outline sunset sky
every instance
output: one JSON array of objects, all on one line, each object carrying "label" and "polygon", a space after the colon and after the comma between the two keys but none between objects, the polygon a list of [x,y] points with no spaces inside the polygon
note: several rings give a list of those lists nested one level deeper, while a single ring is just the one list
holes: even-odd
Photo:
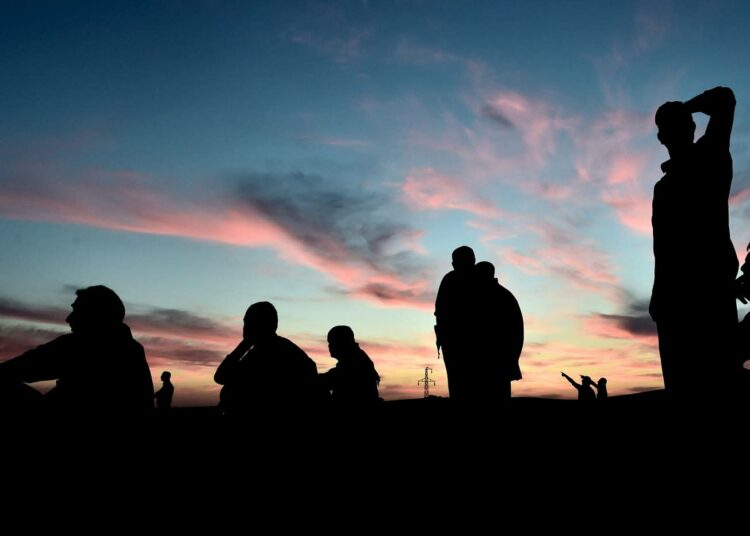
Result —
[{"label": "sunset sky", "polygon": [[[322,372],[335,365],[324,340],[331,326],[348,323],[382,375],[381,396],[387,399],[420,397],[424,366],[434,366],[435,394],[447,396],[445,368],[437,359],[433,334],[435,293],[455,247],[466,244],[495,265],[500,282],[516,295],[525,317],[526,342],[520,363],[525,380],[513,384],[514,396],[574,397],[576,393],[559,374],[606,376],[612,396],[663,387],[654,328],[647,312],[653,274],[650,198],[667,151],[658,143],[652,115],[666,100],[685,100],[717,84],[732,87],[738,100],[732,142],[735,174],[730,202],[731,234],[741,262],[750,238],[750,29],[750,4],[739,0],[706,2],[487,1],[233,2],[211,1],[47,2],[2,0],[0,14],[0,361],[69,330],[64,321],[76,288],[105,283],[123,298],[134,337],[144,344],[156,386],[162,369],[172,371],[176,405],[215,404],[219,390],[212,380],[215,367],[240,339],[244,311],[253,301],[272,301],[280,314],[279,332],[306,350]],[[477,389],[493,380],[477,373]],[[702,132],[707,118],[695,117]]]}]

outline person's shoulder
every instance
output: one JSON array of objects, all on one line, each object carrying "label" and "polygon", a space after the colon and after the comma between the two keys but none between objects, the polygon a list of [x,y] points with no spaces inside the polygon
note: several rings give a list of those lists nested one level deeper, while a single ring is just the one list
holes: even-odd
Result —
[{"label": "person's shoulder", "polygon": [[277,335],[275,341],[275,346],[279,349],[285,352],[294,353],[298,353],[307,356],[306,352],[294,342],[284,337]]},{"label": "person's shoulder", "polygon": [[441,284],[446,283],[450,283],[453,281],[460,279],[460,274],[455,270],[451,270],[444,275],[441,281]]}]

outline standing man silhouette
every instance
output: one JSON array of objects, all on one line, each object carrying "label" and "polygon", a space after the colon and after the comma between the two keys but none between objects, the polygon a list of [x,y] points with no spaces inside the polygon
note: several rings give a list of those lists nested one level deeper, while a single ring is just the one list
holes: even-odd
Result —
[{"label": "standing man silhouette", "polygon": [[475,313],[476,317],[476,331],[474,338],[477,358],[473,370],[475,377],[480,377],[485,374],[492,378],[495,387],[477,390],[476,397],[478,402],[489,409],[497,408],[511,399],[511,382],[522,379],[519,362],[524,342],[524,324],[521,309],[514,295],[495,278],[495,266],[486,260],[476,263],[475,269],[477,281],[476,295],[477,305]]},{"label": "standing man silhouette", "polygon": [[[664,175],[655,185],[652,216],[655,275],[649,312],[657,326],[665,389],[669,398],[681,402],[712,401],[722,397],[739,372],[733,354],[732,335],[737,323],[734,282],[739,263],[730,238],[728,218],[728,200],[732,178],[732,160],[729,148],[736,99],[730,88],[716,87],[685,102],[667,102],[658,109],[655,117],[659,140],[667,149],[670,159],[661,165]],[[710,117],[704,136],[694,143],[695,124],[691,114],[701,112]]]},{"label": "standing man silhouette", "polygon": [[473,352],[472,337],[476,328],[473,321],[475,317],[475,257],[474,252],[469,246],[461,246],[452,252],[452,264],[454,269],[443,277],[436,297],[435,310],[436,322],[435,329],[437,346],[442,349],[448,380],[449,395],[455,407],[462,409],[471,397],[471,378],[472,366],[470,362]]}]

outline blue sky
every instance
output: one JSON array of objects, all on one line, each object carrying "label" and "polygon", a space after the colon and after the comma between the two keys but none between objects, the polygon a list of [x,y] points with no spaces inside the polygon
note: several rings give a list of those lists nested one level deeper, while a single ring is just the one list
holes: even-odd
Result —
[{"label": "blue sky", "polygon": [[526,320],[526,345],[521,363],[525,379],[513,385],[515,395],[573,396],[558,371],[608,377],[613,395],[662,386],[653,327],[645,313],[653,274],[649,202],[666,153],[656,140],[652,113],[665,100],[684,100],[718,84],[733,87],[738,101],[732,147],[736,170],[731,202],[731,232],[741,260],[749,238],[748,74],[742,67],[750,52],[746,37],[750,8],[740,1],[700,2],[341,2],[3,2],[0,6],[0,118],[0,272],[0,360],[67,329],[63,321],[75,288],[103,282],[124,298],[135,336],[144,343],[156,379],[164,368],[172,371],[178,403],[214,403],[217,389],[210,381],[216,364],[238,341],[244,309],[253,301],[270,300],[280,309],[280,333],[298,342],[324,370],[332,366],[324,340],[329,327],[348,322],[382,374],[385,398],[420,396],[416,383],[425,365],[434,365],[438,394],[447,394],[444,370],[436,360],[432,334],[434,294],[454,248],[465,243],[496,266],[500,281],[518,297]]}]

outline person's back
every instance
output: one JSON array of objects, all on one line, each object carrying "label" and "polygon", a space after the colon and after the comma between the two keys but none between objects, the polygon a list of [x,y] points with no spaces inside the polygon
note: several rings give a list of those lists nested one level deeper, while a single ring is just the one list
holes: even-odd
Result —
[{"label": "person's back", "polygon": [[522,351],[524,339],[524,327],[523,318],[519,304],[515,297],[508,289],[501,285],[494,276],[495,270],[492,263],[484,261],[476,264],[478,304],[475,309],[476,317],[474,324],[477,328],[475,332],[475,338],[480,341],[484,353],[492,354],[496,357],[491,360],[500,363],[500,371],[503,378],[510,380],[520,380],[522,376],[518,362]]}]

